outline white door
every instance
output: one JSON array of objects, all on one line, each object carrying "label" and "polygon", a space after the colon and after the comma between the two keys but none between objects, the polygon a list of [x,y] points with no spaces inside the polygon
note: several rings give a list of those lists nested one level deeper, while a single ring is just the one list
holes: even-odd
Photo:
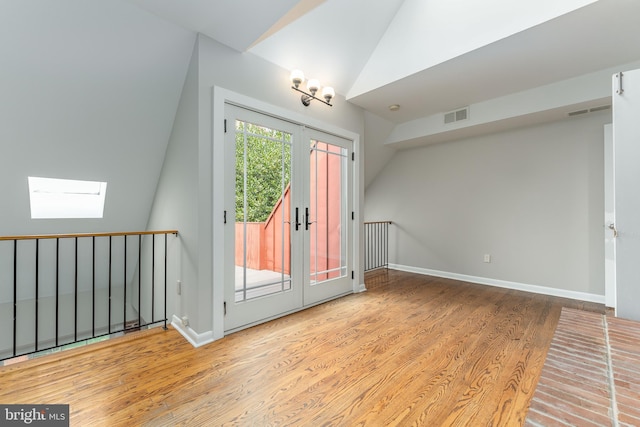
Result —
[{"label": "white door", "polygon": [[615,308],[616,301],[615,294],[616,287],[615,272],[615,240],[617,232],[615,227],[614,174],[614,158],[613,135],[613,129],[611,123],[604,126],[604,181],[605,195],[604,230],[605,252],[605,303],[607,307]]},{"label": "white door", "polygon": [[225,105],[226,131],[225,139],[225,204],[226,210],[225,253],[229,255],[225,262],[225,312],[224,329],[227,333],[299,310],[307,306],[352,292],[352,225],[351,221],[352,197],[351,146],[352,142],[293,123],[231,105]]},{"label": "white door", "polygon": [[615,261],[616,265],[616,316],[640,321],[640,127],[637,123],[640,119],[640,69],[622,73],[613,77],[613,119],[615,182],[615,226],[617,230]]},{"label": "white door", "polygon": [[235,106],[227,105],[225,109],[227,131],[225,137],[225,163],[227,167],[225,185],[226,224],[225,229],[225,252],[228,256],[225,263],[225,331],[232,330],[299,309],[302,301],[302,260],[296,233],[291,222],[291,213],[302,188],[294,178],[300,174],[294,163],[295,135],[299,133],[299,126]]}]

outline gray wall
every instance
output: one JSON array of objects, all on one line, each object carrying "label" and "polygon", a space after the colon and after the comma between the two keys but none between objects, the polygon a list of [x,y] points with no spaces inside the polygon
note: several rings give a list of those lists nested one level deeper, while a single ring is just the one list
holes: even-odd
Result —
[{"label": "gray wall", "polygon": [[[603,209],[603,125],[612,119],[607,112],[500,133],[398,152],[367,189],[365,197],[365,220],[392,220],[391,263],[418,268],[604,296]],[[491,263],[483,263],[484,254],[491,254]]]},{"label": "gray wall", "polygon": [[366,168],[364,172],[365,180],[364,184],[365,190],[393,156],[396,149],[384,144],[394,128],[394,123],[388,121],[372,113],[365,111],[364,115],[365,125],[365,133],[364,137],[366,141],[365,158],[365,162]]},{"label": "gray wall", "polygon": [[183,314],[185,305],[194,304],[198,293],[184,292],[184,298],[176,298],[176,282],[179,278],[185,283],[197,283],[198,215],[194,208],[198,203],[198,149],[197,145],[198,135],[198,48],[195,44],[166,153],[149,218],[148,229],[161,229],[165,227],[179,230],[179,235],[171,249],[169,257],[172,261],[168,269],[167,315],[170,320],[173,313]]}]

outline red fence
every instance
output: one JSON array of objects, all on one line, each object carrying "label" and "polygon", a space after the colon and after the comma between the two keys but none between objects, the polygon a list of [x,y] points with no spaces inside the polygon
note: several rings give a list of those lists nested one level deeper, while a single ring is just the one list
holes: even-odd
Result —
[{"label": "red fence", "polygon": [[[332,154],[339,154],[340,148],[319,142],[320,150],[313,150],[311,154],[310,217],[312,234],[310,242],[311,272],[339,269],[341,262],[341,207],[342,203],[341,180],[341,156]],[[235,263],[239,266],[243,266],[244,250],[243,244],[244,228],[246,225],[247,258],[246,267],[257,270],[268,270],[290,274],[290,227],[291,219],[290,186],[286,187],[283,197],[277,202],[265,223],[247,223],[237,222],[235,226]],[[339,272],[320,275],[315,280],[324,280],[337,276]],[[302,227],[305,227],[305,212],[301,211],[298,219]]]}]

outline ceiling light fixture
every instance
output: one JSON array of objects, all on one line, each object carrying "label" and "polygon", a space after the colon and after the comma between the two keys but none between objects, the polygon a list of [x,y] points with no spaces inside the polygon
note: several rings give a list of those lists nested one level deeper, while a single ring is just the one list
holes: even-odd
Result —
[{"label": "ceiling light fixture", "polygon": [[301,84],[305,81],[304,73],[300,70],[293,70],[291,73],[290,78],[293,85],[291,88],[302,93],[301,97],[301,101],[304,106],[309,106],[312,100],[317,100],[329,106],[332,106],[331,101],[335,96],[335,92],[333,88],[328,86],[322,88],[322,95],[323,99],[315,96],[321,87],[319,81],[315,79],[309,79],[307,82],[307,92],[299,88]]}]

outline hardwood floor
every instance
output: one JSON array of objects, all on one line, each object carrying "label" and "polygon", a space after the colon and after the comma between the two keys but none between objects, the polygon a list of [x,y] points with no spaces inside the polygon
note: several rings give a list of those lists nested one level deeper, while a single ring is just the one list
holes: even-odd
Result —
[{"label": "hardwood floor", "polygon": [[514,426],[523,424],[563,305],[576,308],[601,310],[598,305],[580,304],[557,298],[389,270],[380,270],[367,274],[367,292],[346,297],[230,335],[200,348],[194,348],[174,330],[153,329],[86,347],[0,368],[0,403],[70,404],[71,426],[103,425],[114,426],[230,425],[251,426],[282,425],[302,426],[409,425],[491,425]]}]

